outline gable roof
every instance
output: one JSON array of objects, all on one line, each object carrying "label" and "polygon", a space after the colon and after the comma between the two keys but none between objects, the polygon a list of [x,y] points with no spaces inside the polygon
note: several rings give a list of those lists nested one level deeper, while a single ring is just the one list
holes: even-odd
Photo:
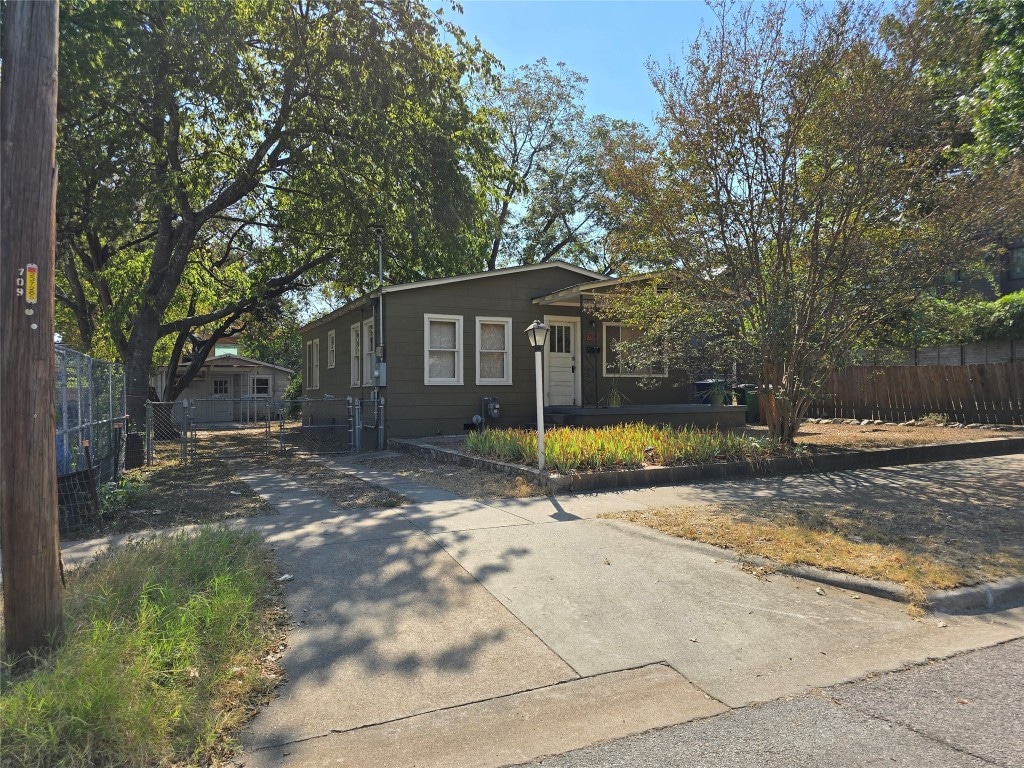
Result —
[{"label": "gable roof", "polygon": [[361,306],[382,293],[386,294],[488,278],[544,269],[557,268],[574,273],[591,280],[608,280],[607,276],[560,260],[554,260],[543,263],[485,271],[450,277],[431,279],[387,286],[364,295],[325,315],[309,322],[300,328],[300,332],[316,327]]},{"label": "gable roof", "polygon": [[[270,368],[290,374],[296,373],[291,369],[267,362],[241,356],[236,354],[221,354],[223,355],[212,356],[207,358],[202,367],[206,368],[219,367],[238,367],[242,368],[263,367]],[[189,364],[183,361],[177,366],[180,368]],[[169,367],[166,364],[158,367],[161,370],[165,370]]]}]

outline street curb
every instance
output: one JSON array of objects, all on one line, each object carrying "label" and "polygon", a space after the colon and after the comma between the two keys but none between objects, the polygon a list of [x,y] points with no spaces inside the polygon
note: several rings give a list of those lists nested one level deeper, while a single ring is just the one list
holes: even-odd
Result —
[{"label": "street curb", "polygon": [[1024,577],[1007,577],[999,581],[942,591],[930,592],[927,597],[927,607],[935,611],[954,614],[1013,607],[1024,605]]},{"label": "street curb", "polygon": [[[767,558],[743,554],[710,544],[674,536],[643,525],[615,518],[597,518],[602,522],[629,533],[698,551],[712,558],[735,563],[749,563],[770,569],[776,573],[902,603],[913,602],[908,592],[903,586],[891,582],[869,579],[851,574],[803,565],[781,565]],[[972,613],[1004,609],[1024,605],[1024,576],[1004,578],[998,581],[946,590],[926,591],[925,608],[933,612],[949,614]]]},{"label": "street curb", "polygon": [[439,461],[495,471],[529,480],[551,494],[709,482],[722,482],[742,478],[831,472],[867,469],[1024,453],[1024,437],[1006,437],[959,443],[947,443],[820,454],[808,459],[780,457],[753,464],[749,462],[728,462],[566,475],[544,472],[529,467],[471,456],[421,440],[393,439],[388,442],[393,449],[424,456]]}]

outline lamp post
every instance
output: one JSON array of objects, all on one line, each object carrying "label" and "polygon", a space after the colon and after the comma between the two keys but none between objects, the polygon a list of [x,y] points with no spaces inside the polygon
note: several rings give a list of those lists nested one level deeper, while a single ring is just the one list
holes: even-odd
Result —
[{"label": "lamp post", "polygon": [[536,400],[538,443],[538,468],[543,471],[545,467],[543,396],[543,351],[547,341],[549,326],[536,319],[525,331],[534,350],[535,356]]}]

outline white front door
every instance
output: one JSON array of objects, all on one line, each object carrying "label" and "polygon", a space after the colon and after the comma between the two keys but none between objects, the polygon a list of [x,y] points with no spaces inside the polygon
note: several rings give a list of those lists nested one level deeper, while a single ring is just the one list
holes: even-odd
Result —
[{"label": "white front door", "polygon": [[579,320],[570,318],[544,318],[550,328],[547,349],[545,353],[545,405],[579,405],[580,376],[578,355],[579,339]]}]

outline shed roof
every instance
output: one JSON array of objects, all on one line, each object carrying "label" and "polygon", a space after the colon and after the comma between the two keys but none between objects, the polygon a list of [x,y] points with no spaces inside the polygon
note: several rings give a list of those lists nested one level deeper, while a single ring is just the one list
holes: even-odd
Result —
[{"label": "shed roof", "polygon": [[616,278],[606,278],[601,280],[582,282],[533,299],[534,304],[546,306],[553,305],[562,305],[577,304],[583,295],[599,292],[603,289],[612,288],[617,286],[652,278],[653,274],[638,274]]}]

